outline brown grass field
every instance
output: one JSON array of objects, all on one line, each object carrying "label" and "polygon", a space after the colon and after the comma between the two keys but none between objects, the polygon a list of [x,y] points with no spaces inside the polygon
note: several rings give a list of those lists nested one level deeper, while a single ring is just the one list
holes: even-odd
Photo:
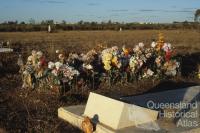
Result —
[{"label": "brown grass field", "polygon": [[[147,45],[151,43],[153,39],[157,39],[157,36],[159,32],[163,33],[166,41],[171,43],[176,47],[179,52],[185,52],[189,53],[194,52],[199,52],[200,50],[200,32],[199,32],[195,30],[135,30],[133,31],[125,31],[121,32],[115,31],[71,31],[65,32],[59,31],[61,32],[53,33],[49,34],[45,32],[15,32],[1,33],[0,31],[0,40],[9,40],[13,43],[18,43],[22,44],[21,47],[27,46],[27,45],[37,49],[42,48],[48,48],[53,45],[56,49],[61,47],[66,49],[70,51],[74,50],[75,51],[77,50],[86,51],[90,49],[95,47],[96,44],[101,43],[105,43],[109,46],[118,45],[118,46],[126,44],[128,47],[132,47],[136,44],[140,42],[144,42]],[[45,49],[43,50],[47,50],[49,49]]]},{"label": "brown grass field", "polygon": [[195,77],[195,72],[199,63],[200,65],[200,32],[193,30],[135,30],[133,31],[124,31],[120,32],[114,31],[68,31],[64,32],[60,31],[55,33],[37,32],[5,32],[7,33],[0,32],[0,41],[11,41],[11,48],[15,48],[16,52],[8,54],[1,54],[0,59],[3,63],[3,67],[0,73],[0,131],[17,132],[73,132],[80,132],[79,130],[57,118],[57,111],[58,107],[78,104],[86,102],[88,93],[92,90],[87,89],[84,94],[71,93],[64,97],[58,97],[57,95],[49,93],[42,93],[32,90],[25,90],[21,89],[21,78],[16,63],[18,54],[22,54],[24,61],[30,53],[32,49],[41,50],[46,54],[48,59],[55,58],[55,49],[63,49],[67,52],[85,52],[93,48],[96,48],[97,44],[102,43],[106,44],[108,46],[113,46],[115,45],[120,46],[125,45],[128,47],[134,47],[134,45],[140,42],[144,42],[148,47],[153,39],[157,39],[158,33],[161,32],[164,34],[166,42],[170,42],[175,48],[176,54],[182,57],[182,75],[170,80],[158,81],[142,81],[134,84],[120,85],[116,85],[109,89],[105,86],[100,87],[92,91],[113,97],[128,95],[134,95],[143,93],[173,89],[195,85],[200,85],[200,80]]}]

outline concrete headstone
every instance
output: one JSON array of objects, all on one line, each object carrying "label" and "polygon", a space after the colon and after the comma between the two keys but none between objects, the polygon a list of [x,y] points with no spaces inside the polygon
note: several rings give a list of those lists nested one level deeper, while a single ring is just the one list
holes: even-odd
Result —
[{"label": "concrete headstone", "polygon": [[101,123],[102,123],[116,130],[132,126],[136,126],[142,124],[149,123],[154,121],[157,120],[158,112],[156,111],[141,107],[136,105],[130,104],[125,103],[114,99],[103,96],[98,94],[92,93],[90,93],[86,106],[85,110],[84,115],[89,117],[95,119]]}]

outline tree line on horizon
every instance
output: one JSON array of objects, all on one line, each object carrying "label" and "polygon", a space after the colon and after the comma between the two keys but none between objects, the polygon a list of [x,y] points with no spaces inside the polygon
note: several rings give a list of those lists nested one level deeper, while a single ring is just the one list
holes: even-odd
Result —
[{"label": "tree line on horizon", "polygon": [[125,23],[113,22],[111,21],[99,23],[97,22],[90,22],[80,21],[77,23],[72,23],[74,24],[64,22],[55,24],[53,20],[45,20],[47,21],[43,21],[40,23],[28,23],[22,22],[18,23],[17,21],[10,21],[5,23],[1,23],[0,26],[0,31],[3,32],[22,32],[41,31],[47,31],[49,25],[51,26],[52,32],[63,31],[83,30],[110,30],[119,31],[120,29],[125,30],[157,30],[164,29],[168,30],[179,29],[198,29],[200,26],[200,24],[197,22],[186,22],[188,21],[180,22],[176,22],[167,24],[151,23]]},{"label": "tree line on horizon", "polygon": [[64,20],[60,23],[55,23],[54,20],[44,20],[39,23],[35,23],[37,22],[33,19],[30,19],[28,23],[24,22],[25,21],[20,22],[16,21],[10,21],[4,22],[0,24],[0,32],[17,32],[17,31],[21,32],[40,31],[47,31],[48,25],[50,25],[53,32],[59,31],[61,30],[65,31],[80,30],[112,30],[119,31],[120,29],[127,30],[157,30],[164,29],[168,30],[179,29],[200,29],[200,9],[197,9],[194,15],[194,22],[190,22],[186,21],[182,22],[165,23],[139,23],[135,22],[129,23],[125,23],[113,22],[110,20],[107,22],[100,22],[102,23],[94,22],[95,21],[91,22],[84,21],[82,20],[76,23],[68,23]]}]

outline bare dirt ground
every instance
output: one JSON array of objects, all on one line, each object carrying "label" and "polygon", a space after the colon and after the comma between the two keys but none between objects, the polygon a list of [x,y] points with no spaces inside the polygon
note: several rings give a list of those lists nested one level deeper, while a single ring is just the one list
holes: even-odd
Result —
[{"label": "bare dirt ground", "polygon": [[[13,53],[0,54],[0,60],[2,64],[0,68],[0,132],[56,132],[80,132],[80,130],[57,118],[57,109],[62,106],[66,106],[79,104],[83,104],[87,101],[87,97],[90,90],[104,95],[116,98],[120,96],[141,94],[144,93],[162,91],[172,89],[176,89],[196,85],[200,85],[200,80],[195,77],[195,72],[197,69],[197,65],[200,64],[200,32],[188,30],[173,30],[169,31],[147,30],[139,30],[137,31],[125,31],[121,32],[111,31],[74,31],[53,33],[49,34],[45,32],[11,33],[0,33],[0,41],[5,40],[3,41],[11,40],[11,46],[15,52]],[[106,85],[101,85],[97,88],[93,90],[86,88],[80,91],[78,90],[69,92],[66,96],[60,97],[56,94],[49,92],[39,92],[36,90],[28,90],[21,89],[21,77],[18,72],[19,68],[16,64],[18,54],[22,54],[24,61],[30,53],[32,49],[41,50],[46,54],[49,60],[55,58],[55,49],[63,49],[68,52],[72,51],[85,52],[95,47],[99,43],[104,43],[108,46],[113,46],[115,45],[120,46],[125,45],[129,47],[132,47],[139,42],[143,42],[147,45],[149,45],[153,39],[157,39],[157,34],[160,32],[164,33],[166,41],[172,43],[176,50],[178,56],[182,58],[182,75],[170,80],[149,81],[149,80],[137,82],[133,84],[119,84],[115,85],[110,88]]]}]

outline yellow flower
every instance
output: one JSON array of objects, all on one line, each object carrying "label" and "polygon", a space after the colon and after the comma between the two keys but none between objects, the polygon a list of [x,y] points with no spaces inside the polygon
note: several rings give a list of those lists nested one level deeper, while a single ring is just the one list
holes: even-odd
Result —
[{"label": "yellow flower", "polygon": [[104,55],[103,53],[102,60],[106,60],[107,61],[112,59],[112,54],[110,53],[105,53]]},{"label": "yellow flower", "polygon": [[129,50],[125,48],[124,47],[123,51],[126,57],[127,56],[129,55]]},{"label": "yellow flower", "polygon": [[104,66],[105,70],[110,70],[111,68],[110,64],[105,64]]},{"label": "yellow flower", "polygon": [[200,80],[200,74],[199,72],[198,77]]},{"label": "yellow flower", "polygon": [[103,61],[104,67],[106,70],[110,70],[111,68],[111,61],[107,60],[105,60]]},{"label": "yellow flower", "polygon": [[117,66],[118,62],[118,58],[115,56],[114,56],[111,62],[116,66]]},{"label": "yellow flower", "polygon": [[157,45],[156,46],[156,50],[159,51],[160,51],[163,46],[165,41],[164,42],[164,37],[162,33],[159,33],[158,38]]},{"label": "yellow flower", "polygon": [[162,48],[164,44],[164,42],[158,42],[156,49],[158,51],[160,51]]},{"label": "yellow flower", "polygon": [[125,46],[125,44],[122,48],[123,51],[126,57],[127,56],[129,55],[129,51]]},{"label": "yellow flower", "polygon": [[105,60],[103,62],[104,65],[109,64],[110,64],[112,63],[108,60],[109,61]]}]

